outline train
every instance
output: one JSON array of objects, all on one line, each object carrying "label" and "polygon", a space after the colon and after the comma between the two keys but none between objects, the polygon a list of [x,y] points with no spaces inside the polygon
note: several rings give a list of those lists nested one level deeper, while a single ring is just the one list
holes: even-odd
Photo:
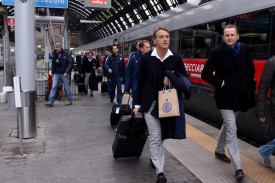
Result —
[{"label": "train", "polygon": [[[186,112],[212,124],[217,127],[221,127],[223,121],[220,112],[216,106],[214,98],[215,91],[214,87],[203,81],[200,76],[211,50],[220,44],[222,39],[223,28],[228,24],[233,24],[238,27],[239,35],[239,41],[249,45],[251,55],[253,59],[256,71],[254,79],[255,79],[258,87],[260,78],[264,67],[265,62],[275,54],[275,0],[269,0],[256,1],[246,0],[214,0],[203,3],[199,0],[191,0],[177,7],[150,19],[140,23],[122,32],[116,34],[76,48],[74,51],[95,49],[98,53],[103,55],[104,49],[114,44],[119,44],[122,53],[127,61],[130,53],[134,51],[134,41],[143,39],[149,40],[152,45],[152,38],[153,30],[160,26],[165,26],[170,32],[170,50],[178,53],[182,56],[186,69],[189,74],[189,79],[192,84],[192,94],[191,99],[185,101],[185,108]],[[237,119],[238,136],[256,145],[264,144],[275,138],[275,125],[272,121],[269,104],[269,97],[267,97],[266,106],[266,123],[262,123],[255,117],[255,108],[251,108],[246,112],[240,112]]]}]

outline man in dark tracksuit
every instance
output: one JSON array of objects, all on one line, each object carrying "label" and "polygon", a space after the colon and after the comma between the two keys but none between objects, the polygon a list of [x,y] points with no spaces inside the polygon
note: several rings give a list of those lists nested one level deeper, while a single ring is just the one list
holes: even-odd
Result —
[{"label": "man in dark tracksuit", "polygon": [[140,41],[139,44],[139,50],[136,51],[135,54],[132,55],[128,63],[126,71],[126,80],[124,90],[125,93],[129,93],[131,88],[132,96],[133,100],[132,101],[132,109],[134,109],[136,97],[137,80],[138,76],[139,64],[140,63],[141,55],[148,52],[150,49],[150,43],[147,41]]},{"label": "man in dark tracksuit", "polygon": [[113,54],[108,57],[106,65],[106,69],[110,75],[111,80],[110,91],[110,102],[112,103],[115,97],[115,89],[117,86],[117,103],[120,104],[122,100],[122,90],[121,88],[122,80],[125,76],[126,69],[124,59],[118,52],[119,52],[119,49],[117,45],[113,45],[112,50],[113,48]]},{"label": "man in dark tracksuit", "polygon": [[[265,109],[267,98],[269,91],[271,88],[270,97],[270,108],[272,120],[272,121],[274,125],[275,119],[275,57],[274,55],[271,59],[266,62],[259,84],[256,101],[256,115],[259,120],[264,123],[266,122],[266,118]],[[271,168],[271,163],[270,158],[271,154],[275,152],[275,138],[274,140],[270,142],[265,145],[262,145],[259,149],[259,151],[263,159],[263,165],[268,168]]]},{"label": "man in dark tracksuit", "polygon": [[109,99],[110,95],[110,86],[111,80],[109,76],[108,71],[106,68],[106,65],[108,57],[111,55],[111,52],[109,48],[105,49],[105,55],[103,63],[103,73],[106,78],[107,76],[107,84],[108,96],[107,96]]},{"label": "man in dark tracksuit", "polygon": [[[241,44],[237,41],[239,38],[237,27],[233,25],[228,25],[224,28],[222,44],[213,50],[211,55],[205,65],[201,78],[215,87],[215,99],[217,107],[219,108],[223,118],[223,123],[215,152],[215,157],[225,162],[230,163],[231,161],[225,154],[225,147],[226,145],[235,169],[235,177],[237,180],[245,177],[242,168],[242,164],[238,144],[236,120],[239,111],[247,111],[249,99],[249,85],[253,82],[255,71],[254,65],[250,55],[249,47],[245,44]],[[216,75],[213,75],[214,71]],[[255,90],[253,94],[254,96]]]}]

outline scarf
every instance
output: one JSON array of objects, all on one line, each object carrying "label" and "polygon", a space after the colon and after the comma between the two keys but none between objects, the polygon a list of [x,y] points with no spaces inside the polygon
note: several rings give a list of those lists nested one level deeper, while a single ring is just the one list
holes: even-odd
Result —
[{"label": "scarf", "polygon": [[236,42],[235,46],[233,49],[231,46],[227,45],[225,41],[222,39],[222,43],[224,48],[227,52],[231,50],[232,50],[233,57],[236,58],[237,58],[238,54],[239,56],[240,50],[240,42]]}]

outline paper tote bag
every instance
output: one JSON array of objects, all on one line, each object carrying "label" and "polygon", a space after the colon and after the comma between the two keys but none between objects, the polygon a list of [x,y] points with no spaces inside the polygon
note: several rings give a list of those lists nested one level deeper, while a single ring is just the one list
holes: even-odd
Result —
[{"label": "paper tote bag", "polygon": [[158,101],[159,107],[159,118],[172,117],[180,116],[179,106],[178,97],[176,89],[168,89],[170,90],[165,90],[159,91]]}]

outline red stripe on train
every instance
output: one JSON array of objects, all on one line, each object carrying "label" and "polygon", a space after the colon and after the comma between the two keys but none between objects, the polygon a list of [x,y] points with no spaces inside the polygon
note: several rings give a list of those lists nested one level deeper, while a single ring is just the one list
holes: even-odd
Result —
[{"label": "red stripe on train", "polygon": [[[208,59],[183,59],[184,64],[187,71],[187,73],[196,74],[201,75],[201,73],[207,60]],[[263,71],[264,66],[266,62],[266,60],[254,60],[255,72],[254,80],[255,79],[257,83],[257,90],[258,88],[258,87],[261,75]],[[190,82],[206,85],[210,85],[209,84],[205,82],[201,79],[190,76],[189,78]]]}]

